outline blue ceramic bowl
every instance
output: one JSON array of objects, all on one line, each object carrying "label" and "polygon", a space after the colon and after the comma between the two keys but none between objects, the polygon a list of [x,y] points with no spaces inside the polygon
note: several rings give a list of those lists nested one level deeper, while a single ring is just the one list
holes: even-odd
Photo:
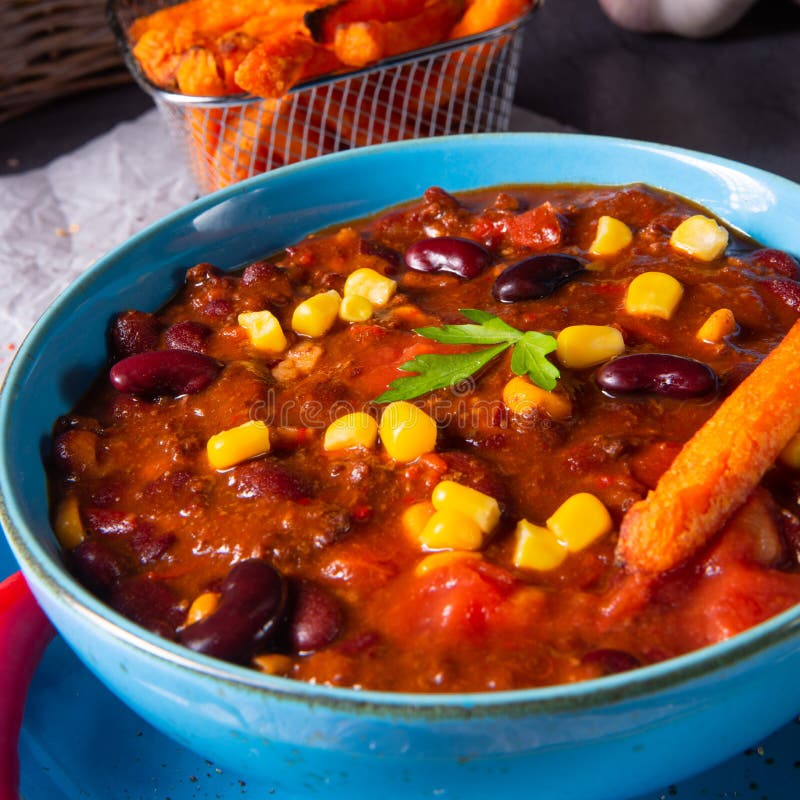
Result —
[{"label": "blue ceramic bowl", "polygon": [[139,713],[176,740],[242,775],[270,779],[280,796],[362,797],[385,791],[395,797],[484,798],[518,793],[544,800],[620,800],[700,771],[747,747],[800,712],[800,608],[793,609],[729,641],[658,665],[581,684],[510,692],[437,696],[364,692],[311,685],[265,675],[197,655],[143,631],[96,600],[65,571],[49,524],[43,457],[54,418],[71,409],[106,361],[105,333],[112,314],[127,307],[155,311],[175,292],[187,267],[204,260],[230,269],[276,250],[321,227],[366,215],[419,196],[431,184],[451,191],[522,182],[646,183],[682,194],[713,210],[735,227],[772,246],[800,253],[800,186],[755,169],[700,154],[643,143],[572,135],[502,134],[416,141],[349,152],[283,169],[208,196],[157,223],[97,263],[49,308],[22,346],[7,377],[0,404],[2,519],[12,548],[38,600],[59,631],[97,676]]}]

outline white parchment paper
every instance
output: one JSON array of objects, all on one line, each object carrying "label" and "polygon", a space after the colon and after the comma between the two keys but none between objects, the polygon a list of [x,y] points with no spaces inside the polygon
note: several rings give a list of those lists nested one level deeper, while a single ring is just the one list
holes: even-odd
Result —
[{"label": "white parchment paper", "polygon": [[[195,198],[197,193],[184,160],[155,109],[130,122],[120,124],[108,133],[39,169],[0,179],[0,377],[4,374],[22,339],[47,306],[75,278],[100,257],[144,227]],[[567,130],[557,122],[520,109],[513,110],[512,130]]]}]

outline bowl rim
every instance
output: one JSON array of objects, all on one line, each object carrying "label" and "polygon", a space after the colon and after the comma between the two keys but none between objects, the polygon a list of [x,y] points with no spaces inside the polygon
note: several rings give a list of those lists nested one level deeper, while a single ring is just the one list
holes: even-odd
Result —
[{"label": "bowl rim", "polygon": [[189,219],[281,176],[317,169],[319,164],[371,158],[371,154],[391,150],[400,154],[422,148],[445,148],[455,139],[461,143],[526,139],[538,147],[568,140],[576,146],[591,145],[623,151],[634,149],[719,166],[786,189],[800,196],[800,186],[780,176],[724,158],[682,148],[636,140],[582,134],[533,132],[472,134],[405,141],[360,148],[286,166],[205,195],[155,221],[100,258],[58,295],[24,338],[0,387],[0,519],[11,549],[35,593],[62,604],[118,642],[184,671],[240,689],[256,690],[268,696],[333,708],[397,715],[432,717],[438,720],[490,715],[516,716],[596,709],[671,689],[730,670],[748,658],[797,637],[800,626],[800,604],[726,640],[664,661],[621,673],[574,683],[500,691],[437,693],[395,692],[320,685],[265,673],[198,654],[143,629],[104,604],[74,579],[58,558],[45,551],[34,532],[26,530],[16,503],[6,444],[13,414],[15,387],[23,384],[28,362],[49,337],[51,326],[78,297],[91,290],[93,284],[114,271],[127,254],[179,221]]}]

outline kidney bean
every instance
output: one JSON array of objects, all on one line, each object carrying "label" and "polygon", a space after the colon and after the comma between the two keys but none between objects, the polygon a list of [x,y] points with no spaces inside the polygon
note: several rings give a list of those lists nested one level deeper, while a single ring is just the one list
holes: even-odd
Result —
[{"label": "kidney bean", "polygon": [[136,354],[118,362],[111,368],[110,379],[113,386],[120,392],[150,396],[159,395],[177,396],[199,392],[216,378],[221,368],[217,362],[205,355],[185,350],[162,350]]},{"label": "kidney bean", "polygon": [[474,241],[458,237],[443,236],[417,241],[406,250],[405,257],[406,265],[411,269],[422,272],[445,272],[454,274],[462,278],[471,279],[481,274],[491,264],[491,254],[486,248]]},{"label": "kidney bean", "polygon": [[342,613],[337,601],[326,591],[317,585],[304,580],[295,586],[292,606],[289,617],[289,638],[292,649],[300,655],[315,652],[333,641],[339,634],[342,624]]},{"label": "kidney bean", "polygon": [[189,320],[185,320],[174,324],[168,328],[164,335],[164,342],[167,348],[172,349],[204,353],[206,349],[206,341],[211,332],[210,329],[200,323]]},{"label": "kidney bean", "polygon": [[211,300],[203,307],[202,312],[204,315],[220,319],[228,316],[233,313],[233,307],[230,301],[224,298],[217,298]]},{"label": "kidney bean", "polygon": [[259,559],[250,559],[236,563],[231,569],[220,587],[221,596],[217,610],[207,617],[184,628],[179,634],[179,640],[194,651],[231,661],[244,661],[251,655],[258,645],[270,635],[283,615],[286,599],[286,589],[285,582],[279,572],[266,562]]},{"label": "kidney bean", "polygon": [[563,254],[544,254],[530,257],[508,267],[496,278],[493,288],[493,296],[498,300],[505,303],[512,303],[521,301],[548,297],[559,287],[571,281],[584,271],[584,265],[577,259]]},{"label": "kidney bean", "polygon": [[244,499],[267,497],[274,499],[285,499],[293,501],[298,501],[310,497],[312,493],[306,481],[283,465],[271,459],[263,459],[234,468],[231,472],[229,478],[229,484],[235,486],[237,497]]},{"label": "kidney bean", "polygon": [[615,649],[607,648],[602,648],[588,652],[582,659],[583,663],[597,666],[604,676],[627,671],[640,666],[640,661],[634,656],[627,652]]},{"label": "kidney bean", "polygon": [[100,596],[104,596],[126,571],[126,563],[124,557],[115,551],[105,542],[97,539],[89,538],[80,543],[68,553],[68,561],[73,571],[82,583]]},{"label": "kidney bean", "polygon": [[402,272],[404,262],[402,254],[394,249],[380,243],[374,240],[366,240],[362,238],[360,241],[359,252],[366,255],[375,256],[383,260],[385,264],[383,271],[387,277],[394,277]]},{"label": "kidney bean", "polygon": [[114,321],[111,330],[111,336],[113,348],[117,356],[122,358],[139,353],[154,350],[158,347],[160,324],[154,315],[136,310],[131,310],[119,314]]},{"label": "kidney bean", "polygon": [[794,310],[800,310],[800,283],[796,281],[786,278],[777,278],[764,281],[764,284],[768,291],[784,303],[785,305]]},{"label": "kidney bean", "polygon": [[113,608],[132,621],[165,638],[175,639],[176,630],[185,615],[180,599],[163,583],[143,574],[125,579],[113,587],[109,601]]},{"label": "kidney bean", "polygon": [[82,517],[88,530],[95,534],[118,536],[131,534],[137,529],[137,517],[133,514],[117,510],[90,507],[82,510]]},{"label": "kidney bean", "polygon": [[648,353],[641,353],[618,357],[602,366],[596,374],[596,381],[603,390],[611,394],[642,392],[650,392],[673,398],[689,398],[707,394],[717,389],[717,377],[709,366],[693,359],[670,354]]},{"label": "kidney bean", "polygon": [[60,434],[54,439],[52,451],[54,466],[66,474],[79,474],[95,466],[97,458],[97,450],[98,438],[96,434],[87,430],[73,429]]},{"label": "kidney bean", "polygon": [[132,552],[141,564],[147,564],[157,560],[164,556],[178,539],[174,533],[156,534],[150,525],[140,525],[134,532],[129,541]]},{"label": "kidney bean", "polygon": [[768,248],[754,251],[751,256],[753,262],[760,267],[767,269],[784,277],[794,280],[800,279],[800,266],[794,258],[784,251]]}]

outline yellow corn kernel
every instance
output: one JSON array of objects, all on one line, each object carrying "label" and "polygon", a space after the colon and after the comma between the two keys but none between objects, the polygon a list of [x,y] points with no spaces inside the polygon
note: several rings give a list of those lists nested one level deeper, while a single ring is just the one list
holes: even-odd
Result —
[{"label": "yellow corn kernel", "polygon": [[420,577],[438,569],[449,566],[452,564],[467,561],[480,561],[482,558],[481,554],[473,551],[453,550],[433,553],[424,557],[416,566],[414,572],[416,576]]},{"label": "yellow corn kernel", "polygon": [[268,453],[270,449],[270,440],[269,429],[263,422],[253,420],[214,435],[207,441],[207,456],[212,467],[218,470],[226,469],[246,460]]},{"label": "yellow corn kernel", "polygon": [[477,550],[482,546],[484,534],[479,525],[470,517],[463,513],[450,509],[436,510],[421,531],[417,534],[417,540],[425,550]]},{"label": "yellow corn kernel", "polygon": [[625,307],[628,313],[641,316],[653,316],[664,319],[671,319],[683,295],[683,288],[679,281],[669,274],[657,271],[650,271],[637,275],[629,284],[626,296]]},{"label": "yellow corn kernel", "polygon": [[245,329],[253,347],[265,353],[282,353],[286,348],[286,338],[277,317],[270,311],[249,311],[244,314],[239,314],[239,324]]},{"label": "yellow corn kernel", "polygon": [[566,543],[562,541],[548,528],[536,525],[524,519],[517,524],[514,536],[515,545],[512,559],[515,566],[522,569],[543,570],[551,570],[560,566],[568,555],[568,551]]},{"label": "yellow corn kernel", "polygon": [[589,249],[590,254],[596,256],[606,256],[615,254],[628,246],[633,238],[632,231],[625,223],[613,217],[603,215],[598,219],[595,238]]},{"label": "yellow corn kernel", "polygon": [[68,496],[58,504],[53,524],[54,531],[61,546],[69,551],[81,543],[86,538],[85,531],[80,514],[78,500],[73,496]]},{"label": "yellow corn kernel", "polygon": [[432,504],[437,511],[457,511],[473,520],[484,533],[489,533],[498,524],[500,517],[500,508],[495,498],[472,488],[449,480],[438,482],[432,493]]},{"label": "yellow corn kernel", "polygon": [[283,654],[273,653],[255,656],[252,660],[254,666],[262,672],[271,675],[278,675],[283,676],[288,675],[292,668],[294,663],[291,657]]},{"label": "yellow corn kernel", "polygon": [[435,509],[430,501],[421,501],[410,506],[403,512],[402,519],[402,527],[407,536],[415,542],[419,542],[419,537],[429,520],[435,512]]},{"label": "yellow corn kernel", "polygon": [[722,255],[728,243],[728,231],[714,220],[702,215],[694,215],[680,223],[671,235],[670,242],[672,247],[699,260],[706,261],[712,261]]},{"label": "yellow corn kernel", "polygon": [[366,298],[360,295],[353,294],[351,295],[345,295],[342,300],[339,311],[339,316],[343,321],[350,322],[363,322],[371,318],[374,312],[373,304]]},{"label": "yellow corn kernel", "polygon": [[625,348],[623,337],[619,330],[611,326],[593,325],[574,325],[563,329],[557,336],[557,348],[556,353],[559,360],[565,367],[580,369],[600,364],[622,353]]},{"label": "yellow corn kernel", "polygon": [[341,298],[338,292],[334,290],[330,290],[311,297],[300,303],[295,309],[292,318],[291,325],[294,332],[312,337],[321,337],[332,327],[336,320],[340,309]]},{"label": "yellow corn kernel", "polygon": [[779,460],[788,467],[795,469],[800,469],[800,432],[798,432],[791,439],[779,455]]},{"label": "yellow corn kernel", "polygon": [[437,436],[436,422],[427,414],[416,406],[405,401],[396,401],[388,405],[384,411],[380,421],[379,430],[382,443],[390,457],[397,461],[405,463],[412,461],[424,454],[434,450]]},{"label": "yellow corn kernel", "polygon": [[590,493],[577,493],[566,500],[546,522],[547,527],[562,541],[570,552],[576,552],[585,548],[595,540],[610,531],[613,524],[608,511],[601,501]]},{"label": "yellow corn kernel", "polygon": [[359,447],[372,448],[377,438],[378,426],[374,418],[364,412],[354,412],[340,417],[328,426],[325,434],[323,446],[325,451],[332,451]]},{"label": "yellow corn kernel", "polygon": [[520,415],[530,414],[534,409],[541,409],[553,419],[562,421],[572,417],[572,404],[568,396],[545,390],[537,386],[523,376],[517,376],[510,379],[503,389],[503,402],[512,413]]},{"label": "yellow corn kernel", "polygon": [[725,337],[735,332],[737,325],[733,312],[727,308],[721,308],[711,313],[698,331],[696,335],[699,340],[713,344],[721,343]]},{"label": "yellow corn kernel", "polygon": [[387,304],[396,291],[397,283],[391,279],[370,268],[360,268],[351,273],[345,281],[343,293],[345,297],[355,295],[366,298],[374,307],[381,307]]},{"label": "yellow corn kernel", "polygon": [[219,605],[220,598],[220,594],[216,592],[204,592],[195,598],[190,607],[185,618],[184,625],[190,625],[200,621],[208,617],[216,611]]}]

